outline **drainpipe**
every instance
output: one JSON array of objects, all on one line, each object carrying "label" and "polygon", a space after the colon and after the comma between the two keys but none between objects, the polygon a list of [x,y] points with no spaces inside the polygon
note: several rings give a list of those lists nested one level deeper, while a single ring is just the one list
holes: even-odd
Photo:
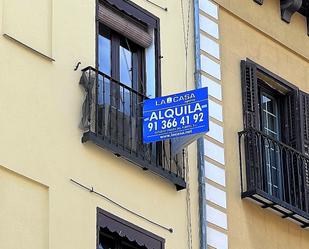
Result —
[{"label": "drainpipe", "polygon": [[[205,179],[205,175],[204,152],[204,141],[203,136],[197,140],[197,156],[198,160],[197,164],[198,168],[198,181],[199,187],[198,185],[199,197],[199,220],[200,232],[199,230],[200,236],[200,249],[207,249],[206,230],[206,198]],[[201,76],[200,71],[201,73],[200,40],[200,35],[199,12],[199,0],[194,0],[194,33],[195,55],[195,84],[196,88],[202,88],[201,80]]]}]

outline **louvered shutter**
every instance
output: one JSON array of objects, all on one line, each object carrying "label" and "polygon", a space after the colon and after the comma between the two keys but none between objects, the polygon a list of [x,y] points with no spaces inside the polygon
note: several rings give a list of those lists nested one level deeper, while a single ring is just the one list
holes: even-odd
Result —
[{"label": "louvered shutter", "polygon": [[256,186],[262,182],[257,180],[260,179],[261,166],[261,158],[258,156],[261,155],[260,137],[255,130],[260,130],[259,108],[257,78],[257,69],[255,64],[245,61],[241,61],[241,72],[242,88],[243,110],[244,128],[249,130],[244,140],[245,146],[246,173],[247,179],[246,178],[247,185],[247,189],[253,189],[257,187],[261,188],[263,186]]},{"label": "louvered shutter", "polygon": [[284,100],[284,125],[283,129],[284,131],[282,135],[283,135],[283,139],[286,144],[298,150],[301,150],[300,127],[300,118],[299,97],[299,91],[298,89],[290,92],[285,95]]},{"label": "louvered shutter", "polygon": [[256,65],[250,62],[245,61],[241,61],[242,84],[243,109],[244,127],[249,128],[251,127],[259,130],[260,128],[259,112],[258,99],[257,74],[257,70]]},{"label": "louvered shutter", "polygon": [[[300,129],[301,133],[300,138],[301,146],[301,150],[305,155],[309,156],[309,94],[308,94],[304,92],[300,91],[299,97],[300,101]],[[309,200],[309,160],[304,160],[303,170],[305,186],[305,192],[307,196],[307,200]]]},{"label": "louvered shutter", "polygon": [[[282,119],[283,117],[282,138],[283,142],[296,150],[301,151],[301,140],[300,123],[300,119],[299,90],[297,89],[289,92],[284,96],[283,103],[283,112]],[[301,184],[304,186],[302,178],[298,178],[298,169],[302,166],[301,161],[297,159],[297,155],[291,150],[281,149],[282,159],[282,181],[284,185],[283,191],[285,191],[286,200],[291,203],[295,200],[296,196],[299,196],[299,189],[292,187]]]},{"label": "louvered shutter", "polygon": [[301,151],[308,156],[309,156],[309,94],[308,94],[304,92],[300,91],[300,98],[299,96],[300,102],[300,114],[301,134]]},{"label": "louvered shutter", "polygon": [[143,27],[139,23],[127,18],[119,12],[99,3],[98,12],[98,19],[105,25],[117,32],[133,41],[135,43],[145,48],[149,47],[152,44],[153,38],[151,34],[149,34],[147,28]]}]

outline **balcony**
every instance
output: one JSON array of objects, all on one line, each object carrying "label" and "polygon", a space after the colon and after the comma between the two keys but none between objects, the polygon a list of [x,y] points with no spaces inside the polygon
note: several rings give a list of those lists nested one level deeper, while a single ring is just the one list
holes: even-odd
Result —
[{"label": "balcony", "polygon": [[239,133],[239,149],[240,163],[241,185],[241,194],[242,198],[248,198],[258,203],[263,208],[268,208],[280,214],[282,218],[291,219],[303,228],[309,228],[309,176],[308,172],[309,162],[309,157],[303,154],[289,146],[253,128],[249,128]]},{"label": "balcony", "polygon": [[103,73],[91,67],[88,67],[82,70],[83,73],[80,82],[86,90],[86,98],[83,107],[83,117],[81,122],[84,132],[82,139],[83,143],[90,141],[102,148],[112,152],[115,156],[123,158],[140,167],[144,170],[149,170],[158,175],[170,181],[176,185],[177,191],[186,188],[185,177],[185,165],[186,151],[184,150],[175,156],[172,155],[171,144],[171,140],[147,144],[143,144],[142,135],[142,107],[143,101],[148,98],[141,93]]}]

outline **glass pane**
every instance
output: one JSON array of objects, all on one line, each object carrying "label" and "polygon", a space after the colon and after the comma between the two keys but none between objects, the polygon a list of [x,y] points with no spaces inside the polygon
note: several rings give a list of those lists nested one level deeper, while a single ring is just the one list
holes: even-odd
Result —
[{"label": "glass pane", "polygon": [[[138,64],[133,65],[133,61],[134,51],[132,51],[133,47],[133,44],[130,45],[129,41],[125,38],[121,38],[119,50],[120,64],[120,81],[123,85],[124,84],[130,88],[134,88],[133,85],[133,67],[137,68]],[[134,95],[130,90],[123,87],[120,87],[120,101],[121,99],[120,107],[120,111],[125,113],[127,117],[128,116],[132,115],[130,104],[131,106],[132,97],[134,97]]]},{"label": "glass pane", "polygon": [[103,75],[98,75],[98,104],[100,105],[108,103],[110,103],[110,80],[108,78],[101,76]]},{"label": "glass pane", "polygon": [[103,75],[98,75],[98,100],[97,115],[98,121],[97,125],[98,127],[98,131],[100,135],[105,135],[105,136],[109,134],[108,129],[109,120],[110,92],[110,81],[108,78],[101,76]]},{"label": "glass pane", "polygon": [[269,100],[270,99],[265,96],[262,96],[262,108],[263,110],[267,110],[267,103]]},{"label": "glass pane", "polygon": [[267,127],[268,128],[266,120],[267,118],[267,114],[263,109],[262,114],[263,127],[263,131],[266,132]]},{"label": "glass pane", "polygon": [[[97,104],[98,104],[97,111],[98,124],[97,125],[98,133],[102,135],[107,135],[107,128],[108,118],[106,115],[109,109],[107,104],[111,103],[110,102],[110,79],[102,75],[98,75]],[[110,30],[104,26],[100,26],[100,33],[98,39],[98,67],[99,71],[109,76],[111,75],[111,49]]]},{"label": "glass pane", "polygon": [[267,103],[267,111],[272,114],[276,115],[276,104],[274,100],[273,99],[269,99],[269,101]]},{"label": "glass pane", "polygon": [[277,117],[271,115],[267,115],[267,128],[270,133],[278,134],[276,133],[278,133],[277,126]]},{"label": "glass pane", "polygon": [[115,243],[113,239],[111,238],[106,237],[104,236],[100,236],[100,240],[99,247],[101,249],[115,249]]},{"label": "glass pane", "polygon": [[129,114],[127,115],[131,115],[131,91],[127,89],[124,89],[122,93],[122,97],[124,113]]},{"label": "glass pane", "polygon": [[[280,188],[280,157],[278,149],[275,142],[270,139],[265,139],[264,155],[266,176],[267,178],[267,192],[274,196],[279,197],[281,193]],[[263,132],[272,137],[279,140],[279,114],[278,109],[277,100],[271,96],[265,93],[262,93],[261,98],[262,118],[262,122]]]},{"label": "glass pane", "polygon": [[100,71],[110,76],[111,74],[111,47],[110,32],[107,28],[103,27],[101,27],[100,30],[100,34],[98,40],[98,66]]},{"label": "glass pane", "polygon": [[[145,50],[146,66],[146,78],[147,82],[146,93],[147,97],[152,98],[156,97],[156,68],[155,61],[156,63],[155,57],[156,59],[155,52],[155,42],[151,42],[153,43]],[[154,31],[153,29],[149,31],[152,33],[152,36],[155,37]]]},{"label": "glass pane", "polygon": [[132,70],[133,72],[132,65],[132,53],[126,48],[122,46],[120,46],[120,82],[123,84],[127,85],[128,87],[132,87]]},{"label": "glass pane", "polygon": [[262,115],[263,131],[267,134],[277,139],[279,138],[278,123],[278,116],[277,105],[276,100],[270,97],[263,95],[262,96]]}]

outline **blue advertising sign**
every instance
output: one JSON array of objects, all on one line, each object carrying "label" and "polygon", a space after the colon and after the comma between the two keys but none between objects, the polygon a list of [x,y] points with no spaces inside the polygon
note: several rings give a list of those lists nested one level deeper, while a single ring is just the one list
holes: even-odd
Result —
[{"label": "blue advertising sign", "polygon": [[144,143],[148,143],[158,141],[169,139],[173,139],[178,137],[192,135],[200,133],[204,133],[209,130],[208,107],[208,88],[201,88],[194,90],[172,95],[145,100],[143,107],[143,139]]}]

